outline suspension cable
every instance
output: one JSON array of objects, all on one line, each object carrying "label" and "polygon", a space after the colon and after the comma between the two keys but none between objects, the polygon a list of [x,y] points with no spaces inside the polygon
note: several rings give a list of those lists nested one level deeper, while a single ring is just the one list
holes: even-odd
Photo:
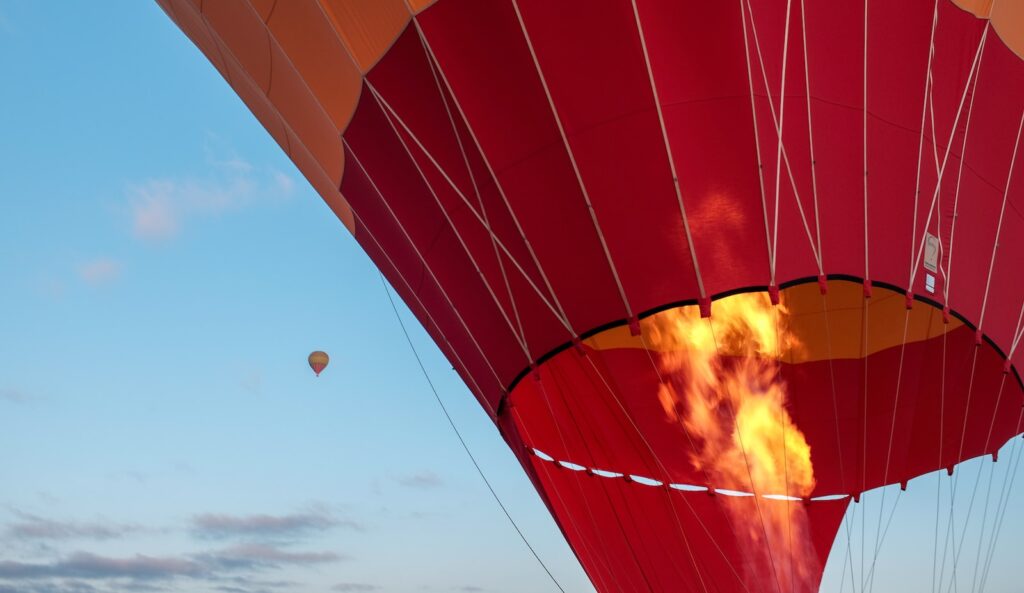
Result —
[{"label": "suspension cable", "polygon": [[562,593],[566,593],[564,588],[538,554],[509,512],[483,471],[454,422],[427,371],[421,358],[401,317],[385,278],[380,272],[380,278],[389,302],[405,338],[430,389],[456,437],[494,499],[523,542],[557,588]]}]

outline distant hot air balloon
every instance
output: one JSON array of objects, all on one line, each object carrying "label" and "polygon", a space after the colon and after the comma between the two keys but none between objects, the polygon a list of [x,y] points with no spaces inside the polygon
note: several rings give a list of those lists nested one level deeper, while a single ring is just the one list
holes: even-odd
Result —
[{"label": "distant hot air balloon", "polygon": [[1020,151],[1024,80],[1024,3],[945,0],[838,2],[831,0],[606,0],[292,0],[157,0],[179,27],[196,43],[339,217],[404,299],[492,418],[527,472],[599,592],[815,592],[847,505],[869,489],[904,481],[994,451],[1021,429],[1022,306],[1024,294],[1024,151]]},{"label": "distant hot air balloon", "polygon": [[309,365],[314,372],[317,377],[329,363],[329,355],[322,351],[313,351],[308,357],[308,361]]}]

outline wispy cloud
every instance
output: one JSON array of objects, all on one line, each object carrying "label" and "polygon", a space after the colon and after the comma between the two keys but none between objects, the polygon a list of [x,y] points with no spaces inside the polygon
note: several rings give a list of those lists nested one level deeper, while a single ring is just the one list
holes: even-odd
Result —
[{"label": "wispy cloud", "polygon": [[284,196],[290,196],[295,191],[295,182],[293,178],[278,170],[274,170],[270,172],[276,189]]},{"label": "wispy cloud", "polygon": [[305,566],[346,560],[345,556],[332,552],[288,551],[266,544],[251,544],[186,556],[152,556],[141,554],[125,557],[102,556],[88,552],[79,552],[48,562],[0,561],[0,581],[19,581],[33,582],[49,579],[80,579],[86,581],[128,581],[133,583],[132,589],[138,590],[141,583],[188,579],[246,581],[245,576],[236,576],[289,566]]},{"label": "wispy cloud", "polygon": [[398,483],[405,487],[423,489],[436,488],[443,485],[443,480],[435,473],[429,470],[423,470],[410,475],[397,478]]},{"label": "wispy cloud", "polygon": [[338,583],[331,588],[330,590],[345,593],[358,593],[381,590],[381,586],[363,583]]},{"label": "wispy cloud", "polygon": [[247,174],[253,172],[254,168],[252,164],[237,155],[233,154],[227,157],[219,157],[215,155],[209,150],[207,150],[207,160],[209,164],[218,168],[232,173],[241,174]]},{"label": "wispy cloud", "polygon": [[75,580],[65,580],[58,581],[30,582],[23,582],[19,581],[14,584],[0,583],[0,593],[108,593],[108,589],[99,589],[86,582]]},{"label": "wispy cloud", "polygon": [[246,537],[269,538],[291,537],[316,532],[321,532],[337,527],[344,527],[355,530],[364,530],[363,524],[350,519],[338,519],[323,509],[318,508],[307,512],[279,515],[260,514],[246,515],[215,514],[211,513],[197,515],[192,518],[192,531],[201,537],[214,538]]},{"label": "wispy cloud", "polygon": [[133,234],[138,238],[149,241],[165,241],[178,235],[184,220],[190,217],[215,215],[239,207],[252,197],[254,184],[247,176],[226,181],[206,179],[152,179],[139,184],[129,185],[128,192],[131,205]]},{"label": "wispy cloud", "polygon": [[177,235],[180,228],[180,215],[179,208],[174,202],[174,196],[178,191],[174,182],[170,180],[151,180],[141,185],[129,187],[128,193],[131,197],[132,221],[133,234],[140,239],[156,241],[169,239]]},{"label": "wispy cloud", "polygon": [[206,147],[208,169],[204,176],[160,177],[129,184],[126,189],[131,217],[132,233],[136,238],[149,242],[166,241],[178,236],[188,219],[215,216],[261,202],[269,202],[294,193],[295,181],[289,176],[276,169],[259,169],[244,159],[228,151]]},{"label": "wispy cloud", "polygon": [[30,539],[37,540],[57,540],[80,539],[105,540],[116,539],[141,530],[141,526],[108,522],[90,522],[62,521],[44,518],[17,510],[13,510],[14,514],[18,517],[18,521],[8,525],[6,531],[7,535],[20,540]]},{"label": "wispy cloud", "polygon": [[29,402],[31,397],[25,393],[19,390],[11,388],[0,388],[0,401],[5,401],[18,404]]},{"label": "wispy cloud", "polygon": [[111,282],[119,277],[122,269],[122,265],[119,261],[105,257],[101,257],[83,263],[79,266],[77,271],[80,278],[87,283],[95,286]]},{"label": "wispy cloud", "polygon": [[196,558],[206,565],[229,569],[279,568],[283,565],[306,565],[335,562],[347,558],[333,552],[292,552],[268,544],[244,544],[197,556]]},{"label": "wispy cloud", "polygon": [[85,552],[78,552],[66,558],[47,563],[27,563],[11,561],[0,561],[0,579],[24,579],[53,578],[113,579],[120,578],[143,580],[165,580],[183,576],[190,577],[198,577],[208,574],[208,568],[193,560],[176,557],[156,557],[137,554],[131,557],[119,558],[101,556]]}]

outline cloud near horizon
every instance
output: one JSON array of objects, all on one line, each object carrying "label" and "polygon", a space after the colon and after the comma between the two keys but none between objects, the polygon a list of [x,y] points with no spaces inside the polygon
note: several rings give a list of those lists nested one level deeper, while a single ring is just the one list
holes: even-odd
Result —
[{"label": "cloud near horizon", "polygon": [[290,552],[277,547],[265,544],[245,544],[222,549],[212,553],[203,554],[196,557],[208,566],[214,566],[225,569],[241,569],[276,568],[282,565],[306,565],[335,562],[349,558],[333,552]]},{"label": "cloud near horizon", "polygon": [[120,578],[138,580],[165,580],[182,576],[198,577],[208,573],[208,569],[199,563],[185,558],[173,557],[156,557],[138,554],[132,557],[118,558],[101,556],[86,552],[76,552],[68,557],[47,563],[28,563],[13,561],[0,561],[0,579],[8,580],[50,578],[112,579]]},{"label": "cloud near horizon", "polygon": [[270,538],[291,537],[317,532],[322,532],[337,527],[343,527],[357,531],[364,531],[364,525],[351,519],[338,519],[323,509],[316,508],[307,512],[278,515],[259,514],[247,515],[238,515],[207,513],[193,516],[191,521],[192,533],[204,538],[221,539],[236,537],[251,537]]},{"label": "cloud near horizon", "polygon": [[338,583],[331,588],[331,590],[343,593],[359,593],[373,591],[377,591],[381,589],[381,586],[363,583]]},{"label": "cloud near horizon", "polygon": [[187,590],[232,593],[267,593],[302,590],[302,583],[262,579],[288,569],[319,566],[350,560],[349,556],[330,549],[311,550],[298,544],[302,538],[347,523],[334,517],[324,505],[311,504],[305,512],[280,515],[197,515],[185,526],[188,531],[203,533],[215,537],[240,537],[244,539],[226,545],[167,553],[110,554],[87,548],[63,546],[78,541],[128,541],[137,533],[168,533],[172,531],[104,520],[77,521],[46,518],[10,507],[11,520],[0,528],[0,542],[25,542],[36,558],[0,558],[0,593],[91,593],[154,592]]},{"label": "cloud near horizon", "polygon": [[142,530],[141,526],[109,522],[90,522],[60,521],[44,518],[17,510],[12,512],[18,517],[19,521],[9,524],[6,530],[7,535],[20,539],[47,540],[86,539],[99,540],[107,540],[116,539]]},{"label": "cloud near horizon", "polygon": [[133,583],[171,581],[182,579],[220,580],[241,573],[248,573],[291,566],[304,566],[342,561],[348,557],[330,551],[312,552],[293,552],[263,543],[231,547],[204,553],[180,556],[152,556],[141,554],[125,557],[111,557],[80,551],[49,562],[0,561],[0,581],[23,581],[32,582],[50,579],[79,579],[87,581],[106,581],[125,580]]}]

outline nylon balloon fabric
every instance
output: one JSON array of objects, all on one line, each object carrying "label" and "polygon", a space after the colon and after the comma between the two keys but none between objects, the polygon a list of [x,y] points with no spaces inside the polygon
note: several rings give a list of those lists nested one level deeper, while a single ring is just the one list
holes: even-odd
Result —
[{"label": "nylon balloon fabric", "polygon": [[851,498],[989,453],[1021,431],[1020,335],[1024,295],[1024,163],[1017,157],[1024,120],[1024,20],[1013,3],[939,0],[836,2],[829,0],[630,0],[358,1],[157,0],[227,80],[387,277],[497,425],[600,592],[816,591],[828,553]]}]

